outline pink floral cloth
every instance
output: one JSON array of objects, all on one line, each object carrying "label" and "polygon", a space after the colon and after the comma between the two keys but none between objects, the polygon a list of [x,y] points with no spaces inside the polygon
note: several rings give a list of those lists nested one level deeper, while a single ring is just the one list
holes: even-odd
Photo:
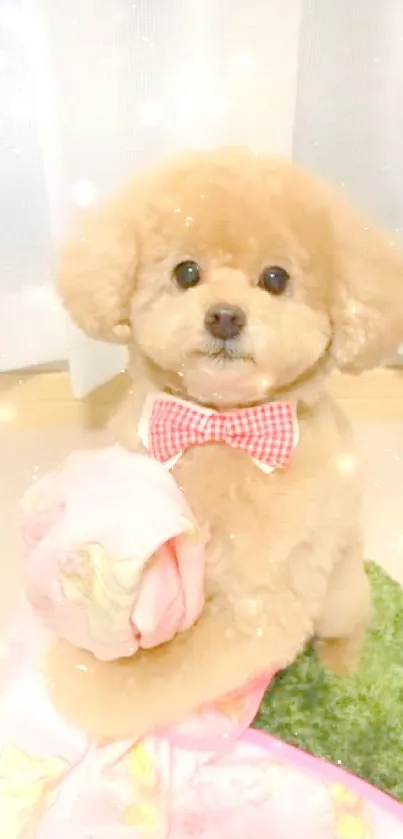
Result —
[{"label": "pink floral cloth", "polygon": [[71,456],[56,470],[46,476],[29,490],[22,501],[22,526],[29,553],[27,590],[29,599],[48,627],[74,645],[91,651],[100,659],[109,660],[132,655],[140,648],[149,648],[170,640],[178,633],[187,630],[201,614],[204,601],[204,544],[184,497],[170,473],[154,460],[139,454],[131,454],[116,446],[100,450],[79,452]]},{"label": "pink floral cloth", "polygon": [[[216,839],[403,839],[403,807],[347,773],[291,748],[269,736],[248,730],[270,679],[267,675],[238,695],[222,699],[176,727],[141,740],[132,740],[100,746],[66,723],[50,703],[40,664],[55,631],[109,660],[117,649],[125,655],[184,629],[202,608],[203,546],[180,491],[161,475],[161,466],[117,450],[75,456],[31,491],[23,502],[23,528],[30,546],[29,593],[37,614],[27,603],[9,643],[3,667],[3,690],[0,702],[0,830],[3,839]],[[151,567],[163,563],[172,597],[160,599],[159,587],[146,579]],[[96,551],[85,555],[85,563],[77,562],[77,552],[85,545],[96,545]],[[148,624],[139,605],[149,584],[147,615]],[[195,570],[196,588],[190,581],[188,562]],[[118,620],[117,603],[125,619]],[[122,482],[111,480],[119,472]]]},{"label": "pink floral cloth", "polygon": [[125,741],[102,746],[90,742],[83,733],[66,724],[51,705],[37,660],[50,638],[31,615],[25,631],[9,650],[14,669],[0,703],[0,826],[3,839],[186,839],[194,836],[203,839],[301,839],[403,839],[403,806],[343,771],[285,745],[266,734],[248,730],[262,698],[267,679],[250,687],[244,695],[225,699],[178,727],[138,741]]}]

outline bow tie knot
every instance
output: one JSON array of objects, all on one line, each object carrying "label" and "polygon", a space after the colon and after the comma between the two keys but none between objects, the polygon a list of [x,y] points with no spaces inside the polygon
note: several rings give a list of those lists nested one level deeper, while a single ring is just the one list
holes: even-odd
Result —
[{"label": "bow tie knot", "polygon": [[233,448],[247,452],[266,472],[287,466],[293,449],[297,441],[298,431],[293,405],[288,402],[274,402],[229,412],[218,412],[206,409],[172,397],[163,395],[152,398],[151,408],[148,412],[148,427],[145,434],[140,434],[146,447],[151,455],[160,462],[172,465],[185,451],[192,447],[209,444],[226,444]]}]

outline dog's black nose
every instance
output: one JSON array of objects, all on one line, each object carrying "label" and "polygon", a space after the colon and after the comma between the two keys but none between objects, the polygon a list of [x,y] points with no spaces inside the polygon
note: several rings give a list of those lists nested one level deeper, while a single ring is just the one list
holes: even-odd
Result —
[{"label": "dog's black nose", "polygon": [[221,340],[228,340],[236,338],[241,332],[246,324],[246,316],[243,310],[236,306],[222,304],[209,308],[205,317],[205,326],[212,336]]}]

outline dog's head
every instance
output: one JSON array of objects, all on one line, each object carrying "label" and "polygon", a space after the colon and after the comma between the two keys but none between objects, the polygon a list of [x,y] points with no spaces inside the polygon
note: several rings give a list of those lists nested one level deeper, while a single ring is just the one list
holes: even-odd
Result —
[{"label": "dog's head", "polygon": [[58,288],[69,312],[78,325],[94,338],[131,344],[134,352],[141,353],[162,384],[201,402],[219,406],[242,405],[297,391],[335,367],[358,373],[387,359],[403,338],[403,257],[392,241],[345,204],[342,196],[290,163],[242,150],[195,153],[132,183],[107,206],[89,215],[62,254]]}]

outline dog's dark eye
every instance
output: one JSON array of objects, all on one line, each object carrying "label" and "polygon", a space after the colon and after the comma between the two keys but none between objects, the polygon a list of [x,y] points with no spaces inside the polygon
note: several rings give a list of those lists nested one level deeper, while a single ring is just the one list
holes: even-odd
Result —
[{"label": "dog's dark eye", "polygon": [[259,278],[259,286],[274,295],[281,295],[286,289],[290,278],[288,273],[284,268],[277,266],[271,266],[263,269],[263,270]]},{"label": "dog's dark eye", "polygon": [[178,264],[173,271],[173,276],[179,287],[185,290],[195,286],[201,281],[201,269],[197,262],[191,261],[185,261]]}]

